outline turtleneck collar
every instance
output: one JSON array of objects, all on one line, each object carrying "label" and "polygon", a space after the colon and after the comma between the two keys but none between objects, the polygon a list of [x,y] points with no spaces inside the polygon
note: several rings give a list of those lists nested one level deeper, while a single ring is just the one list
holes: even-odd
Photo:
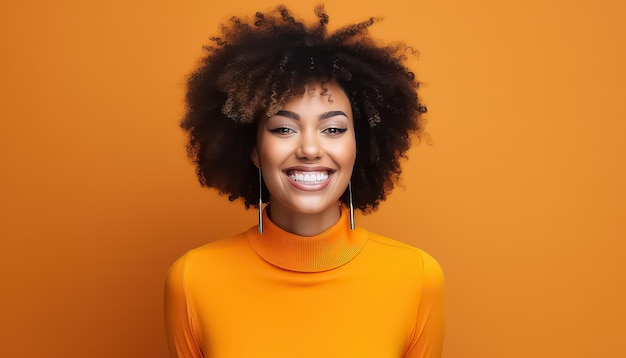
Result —
[{"label": "turtleneck collar", "polygon": [[259,234],[257,226],[250,228],[247,233],[248,239],[255,252],[268,263],[287,270],[301,272],[320,272],[334,269],[343,265],[352,260],[361,250],[365,244],[368,232],[358,227],[350,231],[349,214],[346,209],[341,209],[341,216],[337,223],[325,231],[315,236],[307,237],[297,235],[287,232],[276,225],[267,217],[267,207],[263,212],[263,234]]}]

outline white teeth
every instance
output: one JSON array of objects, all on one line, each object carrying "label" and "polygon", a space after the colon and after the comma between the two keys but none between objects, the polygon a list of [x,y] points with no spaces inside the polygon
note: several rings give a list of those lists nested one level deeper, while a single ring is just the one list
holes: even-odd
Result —
[{"label": "white teeth", "polygon": [[308,173],[304,174],[300,173],[291,173],[289,176],[290,179],[294,180],[306,185],[310,185],[319,184],[325,181],[329,178],[329,174],[322,172],[317,172],[315,173]]}]

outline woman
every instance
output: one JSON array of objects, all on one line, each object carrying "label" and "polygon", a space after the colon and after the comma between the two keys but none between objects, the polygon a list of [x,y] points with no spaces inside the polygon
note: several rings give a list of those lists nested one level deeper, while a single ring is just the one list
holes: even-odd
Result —
[{"label": "woman", "polygon": [[440,357],[443,339],[443,277],[438,263],[423,251],[354,226],[353,207],[366,212],[376,209],[392,188],[400,172],[399,160],[410,147],[410,135],[421,133],[423,107],[417,97],[418,83],[404,65],[404,45],[379,46],[367,36],[367,28],[374,23],[373,19],[327,34],[328,17],[322,7],[315,8],[319,23],[309,27],[293,18],[285,7],[279,6],[273,13],[258,13],[248,22],[235,17],[221,28],[221,37],[215,37],[204,60],[188,81],[187,112],[180,125],[189,133],[188,153],[197,165],[197,173],[202,184],[228,194],[231,201],[241,197],[246,205],[259,208],[259,225],[236,236],[208,244],[187,253],[173,265],[167,277],[165,297],[166,323],[171,354],[175,357]]}]

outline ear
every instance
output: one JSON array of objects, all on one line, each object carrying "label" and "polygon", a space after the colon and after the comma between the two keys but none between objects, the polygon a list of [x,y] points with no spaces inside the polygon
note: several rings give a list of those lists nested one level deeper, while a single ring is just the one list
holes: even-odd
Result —
[{"label": "ear", "polygon": [[260,168],[258,151],[256,147],[257,146],[255,146],[252,151],[250,156],[251,160],[256,167],[259,168]]}]

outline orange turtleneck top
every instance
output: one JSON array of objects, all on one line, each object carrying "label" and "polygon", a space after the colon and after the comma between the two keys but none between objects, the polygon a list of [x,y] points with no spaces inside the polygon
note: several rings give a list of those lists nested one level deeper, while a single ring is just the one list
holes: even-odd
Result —
[{"label": "orange turtleneck top", "polygon": [[235,358],[250,357],[294,358],[365,357],[388,358],[394,357],[429,358],[441,356],[444,326],[443,307],[443,276],[440,267],[433,258],[421,250],[391,239],[371,233],[361,228],[350,231],[347,212],[343,211],[341,218],[335,225],[317,236],[303,237],[286,232],[272,223],[264,211],[262,235],[256,226],[234,237],[213,242],[190,251],[175,262],[168,273],[165,291],[165,317],[171,357],[196,357]]}]

